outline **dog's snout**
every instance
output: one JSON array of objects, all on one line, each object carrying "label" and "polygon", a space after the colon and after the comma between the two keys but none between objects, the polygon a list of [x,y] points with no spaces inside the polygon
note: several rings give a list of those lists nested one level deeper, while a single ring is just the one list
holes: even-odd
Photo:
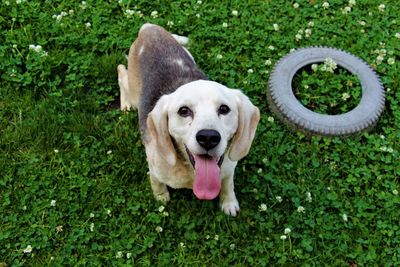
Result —
[{"label": "dog's snout", "polygon": [[205,130],[200,130],[196,135],[196,139],[199,144],[205,149],[207,150],[207,151],[212,149],[218,145],[221,139],[221,136],[218,131],[214,130],[204,129]]}]

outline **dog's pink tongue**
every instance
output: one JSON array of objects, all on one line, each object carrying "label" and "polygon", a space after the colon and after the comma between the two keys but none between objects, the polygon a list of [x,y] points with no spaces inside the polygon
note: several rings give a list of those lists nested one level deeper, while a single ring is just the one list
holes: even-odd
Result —
[{"label": "dog's pink tongue", "polygon": [[212,158],[203,157],[199,156],[194,156],[195,162],[195,180],[193,186],[193,191],[197,198],[206,200],[210,200],[216,198],[219,193],[221,188],[220,169],[218,165],[216,160]]}]

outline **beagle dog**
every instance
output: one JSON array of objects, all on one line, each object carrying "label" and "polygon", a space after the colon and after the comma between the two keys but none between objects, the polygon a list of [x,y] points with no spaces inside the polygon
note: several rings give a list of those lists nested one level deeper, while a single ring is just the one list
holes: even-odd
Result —
[{"label": "beagle dog", "polygon": [[160,26],[144,23],[139,32],[138,37],[131,46],[128,57],[128,69],[123,65],[118,66],[118,79],[120,88],[121,110],[137,109],[139,114],[139,123],[149,169],[151,186],[156,199],[165,202],[169,201],[170,197],[167,186],[174,188],[190,188],[198,199],[211,200],[219,196],[221,208],[228,215],[236,216],[239,210],[239,204],[234,193],[234,171],[238,161],[248,154],[260,116],[259,111],[240,90],[230,89],[216,82],[208,80],[207,76],[198,68],[191,54],[177,41],[187,41],[183,37],[170,34]]}]

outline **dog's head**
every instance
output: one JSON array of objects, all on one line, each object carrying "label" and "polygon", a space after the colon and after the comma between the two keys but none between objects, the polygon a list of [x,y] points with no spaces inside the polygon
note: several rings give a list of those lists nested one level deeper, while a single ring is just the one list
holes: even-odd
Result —
[{"label": "dog's head", "polygon": [[228,88],[216,82],[200,80],[183,85],[171,94],[162,96],[147,118],[147,126],[152,138],[156,143],[157,148],[162,157],[172,166],[176,165],[177,155],[177,149],[192,165],[195,172],[195,180],[193,186],[194,193],[200,199],[212,199],[218,196],[221,186],[220,167],[226,157],[233,161],[237,161],[246,156],[250,148],[260,116],[259,111],[241,91]]}]

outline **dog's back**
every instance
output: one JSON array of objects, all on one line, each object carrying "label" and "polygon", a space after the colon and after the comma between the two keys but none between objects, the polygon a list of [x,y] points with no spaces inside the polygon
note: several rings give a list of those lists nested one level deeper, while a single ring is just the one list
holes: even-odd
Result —
[{"label": "dog's back", "polygon": [[150,24],[144,24],[141,29],[137,40],[134,45],[136,47],[134,51],[137,55],[141,80],[141,91],[139,105],[139,120],[142,133],[146,132],[146,121],[148,114],[154,107],[156,103],[162,95],[171,93],[181,86],[192,81],[199,80],[206,80],[207,76],[201,71],[197,67],[191,56],[172,36],[172,35],[159,26]]}]

